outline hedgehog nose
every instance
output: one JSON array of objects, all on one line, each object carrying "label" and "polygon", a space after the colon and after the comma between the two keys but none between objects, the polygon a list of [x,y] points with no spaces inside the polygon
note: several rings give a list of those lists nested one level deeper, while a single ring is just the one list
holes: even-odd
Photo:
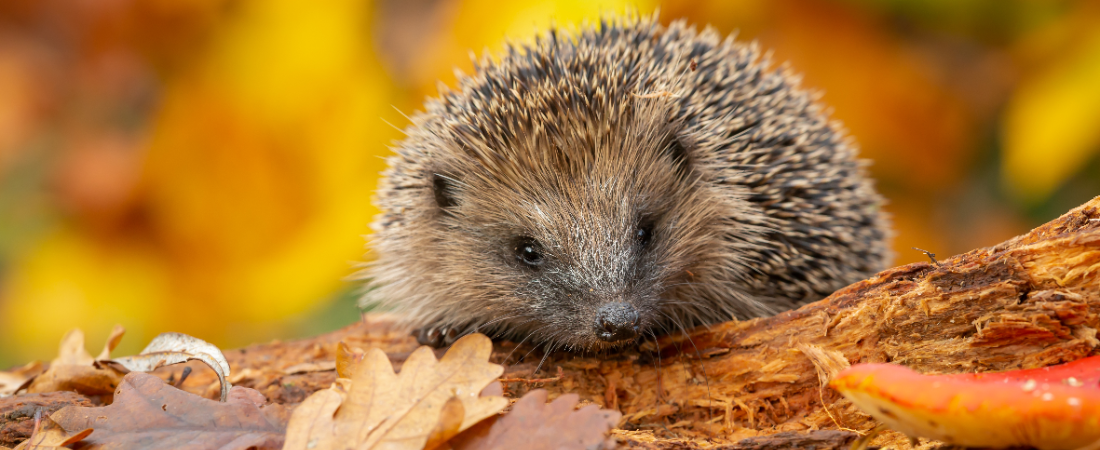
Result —
[{"label": "hedgehog nose", "polygon": [[634,338],[638,335],[639,329],[638,325],[639,317],[634,307],[626,303],[617,302],[604,304],[596,312],[595,329],[597,337],[601,340],[609,342],[615,342]]}]

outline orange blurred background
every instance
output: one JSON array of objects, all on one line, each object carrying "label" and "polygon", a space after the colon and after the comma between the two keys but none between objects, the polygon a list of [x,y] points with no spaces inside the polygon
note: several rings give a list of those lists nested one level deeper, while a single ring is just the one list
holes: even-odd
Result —
[{"label": "orange blurred background", "polygon": [[898,264],[925,259],[913,245],[947,256],[999,242],[1050,219],[1100,193],[1100,3],[1032,0],[854,0],[564,1],[416,0],[303,2],[286,0],[7,0],[0,4],[0,368],[34,359],[51,359],[64,331],[82,326],[96,349],[116,322],[130,330],[115,355],[137,353],[152,336],[164,331],[183,331],[224,347],[317,334],[357,320],[354,283],[342,280],[363,257],[363,238],[375,209],[369,202],[389,146],[411,112],[436,91],[436,80],[454,85],[453,67],[470,69],[469,50],[499,49],[506,36],[523,42],[552,23],[567,26],[634,6],[644,14],[660,7],[662,22],[681,18],[760,42],[805,75],[805,85],[818,90],[859,142],[896,223]]}]

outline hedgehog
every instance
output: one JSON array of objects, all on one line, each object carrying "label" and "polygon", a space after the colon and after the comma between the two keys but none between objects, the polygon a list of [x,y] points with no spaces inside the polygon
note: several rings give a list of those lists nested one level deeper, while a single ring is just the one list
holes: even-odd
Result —
[{"label": "hedgehog", "polygon": [[775,67],[757,45],[724,38],[708,26],[702,32],[680,20],[665,27],[652,17],[609,17],[569,32],[553,28],[526,44],[508,44],[501,54],[475,61],[475,69],[413,115],[387,164],[374,200],[381,211],[374,220],[369,245],[373,258],[361,272],[368,282],[361,306],[393,309],[423,345],[443,346],[470,332],[576,352],[613,350],[651,337],[717,322],[766,316],[816,300],[883,269],[888,261],[889,221],[853,141],[786,65]]}]

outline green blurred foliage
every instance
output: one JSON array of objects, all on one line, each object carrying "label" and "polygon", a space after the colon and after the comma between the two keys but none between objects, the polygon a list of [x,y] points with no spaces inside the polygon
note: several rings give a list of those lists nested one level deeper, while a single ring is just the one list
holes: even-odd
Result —
[{"label": "green blurred foliage", "polygon": [[470,52],[497,51],[506,39],[524,41],[554,23],[565,28],[634,7],[643,14],[661,8],[661,21],[683,19],[760,43],[804,75],[804,86],[819,91],[860,145],[896,221],[898,264],[922,260],[914,245],[945,256],[996,243],[1023,232],[1100,193],[1100,5],[1086,1],[990,0],[762,0],[642,1],[338,0],[319,6],[285,0],[112,0],[108,1],[12,0],[0,4],[0,367],[53,356],[59,337],[71,327],[84,327],[94,348],[116,322],[130,330],[117,354],[136,352],[155,334],[169,330],[190,333],[226,347],[320,333],[356,320],[356,282],[344,281],[364,257],[362,237],[375,210],[369,201],[389,145],[412,112],[443,83],[454,85],[454,69],[470,70]]}]

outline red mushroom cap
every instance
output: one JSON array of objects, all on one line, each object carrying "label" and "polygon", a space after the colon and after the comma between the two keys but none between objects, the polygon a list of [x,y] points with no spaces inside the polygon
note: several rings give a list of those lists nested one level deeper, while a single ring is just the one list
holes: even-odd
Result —
[{"label": "red mushroom cap", "polygon": [[937,375],[922,375],[902,366],[887,364],[859,364],[840,372],[829,384],[867,413],[894,429],[912,437],[925,437],[956,445],[994,447],[1031,446],[1044,450],[1075,449],[1100,441],[1100,357],[1090,357],[1068,364],[1046,368],[994,373]]}]

